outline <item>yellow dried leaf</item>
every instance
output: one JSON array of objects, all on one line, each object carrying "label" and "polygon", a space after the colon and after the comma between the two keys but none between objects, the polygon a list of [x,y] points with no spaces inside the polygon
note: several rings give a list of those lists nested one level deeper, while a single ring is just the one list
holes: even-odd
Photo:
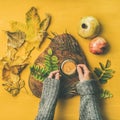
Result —
[{"label": "yellow dried leaf", "polygon": [[10,78],[10,80],[14,83],[16,83],[20,80],[20,76],[16,75],[12,73],[10,75],[11,80]]}]

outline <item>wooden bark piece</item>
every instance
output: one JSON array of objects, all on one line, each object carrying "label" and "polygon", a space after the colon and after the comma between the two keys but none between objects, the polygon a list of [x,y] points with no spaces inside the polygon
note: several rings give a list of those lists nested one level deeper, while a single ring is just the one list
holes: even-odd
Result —
[{"label": "wooden bark piece", "polygon": [[[71,35],[67,33],[65,33],[61,35],[55,35],[54,38],[51,39],[51,42],[47,49],[41,54],[39,55],[34,64],[37,65],[42,65],[44,62],[44,56],[47,52],[48,48],[51,48],[53,52],[53,54],[57,56],[59,60],[59,61],[58,65],[60,69],[60,64],[66,59],[71,58],[69,59],[74,59],[77,64],[82,63],[87,64],[87,62],[84,54],[83,53],[83,52],[75,38]],[[72,76],[67,76],[63,74],[62,75],[60,85],[60,92],[59,97],[64,98],[71,97],[77,95],[76,89],[76,85],[78,81],[78,77],[76,72],[76,74]],[[42,92],[43,83],[36,80],[35,79],[32,75],[30,75],[29,80],[29,86],[32,92],[35,96],[40,97]]]}]

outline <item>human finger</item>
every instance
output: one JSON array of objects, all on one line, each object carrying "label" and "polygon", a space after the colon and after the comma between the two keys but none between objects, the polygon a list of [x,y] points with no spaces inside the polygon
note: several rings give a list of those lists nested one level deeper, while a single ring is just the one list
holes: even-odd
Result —
[{"label": "human finger", "polygon": [[79,65],[82,69],[84,73],[85,74],[89,72],[90,72],[90,71],[86,65],[84,64],[79,64]]},{"label": "human finger", "polygon": [[48,77],[48,78],[52,78],[56,75],[55,74],[59,72],[59,70],[57,70],[52,72],[51,72]]},{"label": "human finger", "polygon": [[77,65],[77,71],[79,76],[79,80],[82,79],[83,75],[83,72],[80,66],[80,65],[81,64]]},{"label": "human finger", "polygon": [[85,64],[80,64],[81,68],[83,71],[83,80],[89,80],[91,77],[91,72],[90,71]]},{"label": "human finger", "polygon": [[55,79],[59,80],[60,78],[60,73],[58,71],[55,75]]}]

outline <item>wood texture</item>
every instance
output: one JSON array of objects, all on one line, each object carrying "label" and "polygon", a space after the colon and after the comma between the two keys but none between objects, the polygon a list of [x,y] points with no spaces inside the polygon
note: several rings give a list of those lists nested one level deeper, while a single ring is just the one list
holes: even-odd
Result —
[{"label": "wood texture", "polygon": [[[37,65],[41,66],[44,62],[44,56],[49,48],[51,48],[53,52],[53,54],[57,56],[59,61],[58,63],[59,69],[61,64],[65,59],[73,59],[76,63],[77,64],[82,63],[87,64],[87,62],[85,56],[76,39],[71,35],[67,33],[63,33],[65,34],[58,35],[54,35],[54,38],[51,38],[51,42],[47,49],[41,54],[39,55],[34,64]],[[67,76],[62,73],[61,73],[62,75],[60,85],[60,92],[59,97],[62,98],[66,98],[71,97],[77,95],[76,88],[75,86],[78,81],[77,74],[77,72],[75,75],[71,76]],[[29,86],[32,92],[35,96],[40,97],[42,92],[43,83],[36,80],[35,79],[32,75],[30,75],[29,80]]]}]

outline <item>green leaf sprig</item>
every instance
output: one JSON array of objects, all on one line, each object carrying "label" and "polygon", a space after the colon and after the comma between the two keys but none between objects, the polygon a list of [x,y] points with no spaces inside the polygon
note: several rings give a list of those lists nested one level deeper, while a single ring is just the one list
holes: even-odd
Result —
[{"label": "green leaf sprig", "polygon": [[111,61],[109,60],[107,60],[105,66],[103,63],[99,62],[100,67],[95,67],[94,72],[98,78],[99,82],[102,84],[108,83],[107,82],[108,80],[112,78],[114,73],[116,72],[110,68],[111,66]]},{"label": "green leaf sprig", "polygon": [[108,90],[104,89],[106,90],[102,89],[101,88],[100,94],[100,98],[105,98],[103,99],[112,98],[113,97],[112,93]]},{"label": "green leaf sprig", "polygon": [[44,68],[40,68],[40,66],[36,65],[32,65],[34,66],[30,67],[31,74],[33,75],[36,80],[38,80],[43,81],[48,74],[47,73],[45,69]]},{"label": "green leaf sprig", "polygon": [[53,52],[51,48],[49,48],[46,55],[45,54],[44,60],[45,58],[44,63],[44,67],[41,67],[37,65],[33,65],[30,69],[31,73],[35,79],[40,81],[43,82],[45,78],[49,75],[50,72],[58,69],[58,57],[54,55],[53,56]]},{"label": "green leaf sprig", "polygon": [[[108,82],[107,81],[113,77],[113,73],[114,75],[115,71],[109,67],[111,67],[111,62],[112,61],[108,60],[107,59],[106,64],[104,64],[100,62],[99,63],[100,67],[95,67],[94,72],[96,75],[100,83],[100,84],[104,84]],[[113,97],[112,93],[108,90],[104,89],[101,89],[100,92],[100,98],[106,99],[109,98]]]},{"label": "green leaf sprig", "polygon": [[58,64],[58,60],[57,56],[53,55],[52,49],[50,47],[47,52],[49,54],[45,55],[45,60],[44,65],[45,63],[45,69],[47,70],[48,74],[52,71],[57,70],[58,69],[58,65],[56,64]]}]

